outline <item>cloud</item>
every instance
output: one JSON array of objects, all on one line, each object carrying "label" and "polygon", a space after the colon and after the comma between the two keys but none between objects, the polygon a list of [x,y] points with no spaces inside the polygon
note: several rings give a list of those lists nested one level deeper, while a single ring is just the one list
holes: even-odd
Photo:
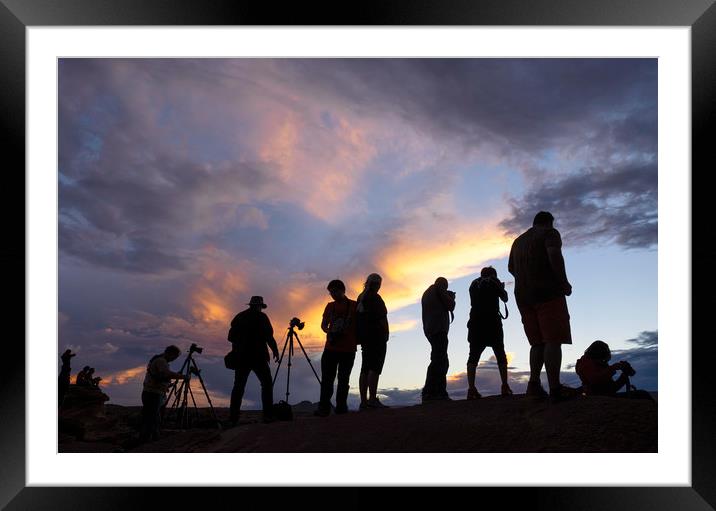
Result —
[{"label": "cloud", "polygon": [[517,235],[531,226],[534,215],[541,210],[550,211],[555,217],[555,225],[560,231],[564,240],[571,245],[591,244],[599,242],[612,243],[628,248],[649,248],[657,245],[657,170],[654,164],[629,165],[610,170],[588,170],[533,188],[523,198],[511,200],[512,215],[499,223],[508,234]]}]

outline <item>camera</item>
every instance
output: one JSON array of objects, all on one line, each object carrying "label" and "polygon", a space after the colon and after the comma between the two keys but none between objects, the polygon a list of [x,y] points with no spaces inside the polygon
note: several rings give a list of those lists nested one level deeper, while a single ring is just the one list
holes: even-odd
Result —
[{"label": "camera", "polygon": [[298,327],[299,331],[303,329],[305,325],[305,322],[302,322],[299,318],[295,317],[290,320],[290,328]]},{"label": "camera", "polygon": [[456,296],[456,292],[454,291],[448,290],[447,292],[450,297],[454,299]]},{"label": "camera", "polygon": [[631,365],[627,361],[623,361],[621,362],[622,372],[625,374],[630,377],[635,375],[637,373],[636,372]]},{"label": "camera", "polygon": [[203,347],[198,346],[196,343],[192,343],[190,347],[189,352],[190,354],[196,352],[200,354],[203,352]]}]

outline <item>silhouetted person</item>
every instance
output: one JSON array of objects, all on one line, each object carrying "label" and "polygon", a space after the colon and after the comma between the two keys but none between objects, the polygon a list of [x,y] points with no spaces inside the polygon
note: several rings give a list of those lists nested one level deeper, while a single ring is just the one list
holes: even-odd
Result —
[{"label": "silhouetted person", "polygon": [[476,370],[481,356],[486,347],[491,347],[495,356],[502,384],[501,389],[501,395],[512,395],[507,379],[507,359],[504,347],[504,337],[502,319],[499,309],[499,301],[508,302],[508,297],[504,283],[499,280],[496,271],[493,267],[486,267],[481,270],[481,276],[473,281],[469,288],[471,303],[470,318],[467,325],[468,329],[468,340],[470,348],[467,364],[468,390],[466,399],[475,399],[481,397],[475,385]]},{"label": "silhouetted person", "polygon": [[455,305],[455,293],[448,290],[448,281],[443,277],[438,277],[433,284],[429,286],[423,294],[421,300],[423,331],[431,346],[430,363],[427,370],[425,382],[422,392],[422,401],[437,400],[449,400],[446,378],[449,366],[448,349],[448,333]]},{"label": "silhouetted person", "polygon": [[515,298],[520,312],[525,333],[531,346],[530,355],[530,378],[527,390],[528,395],[542,396],[546,395],[540,381],[540,374],[544,364],[550,388],[550,396],[556,401],[567,395],[571,390],[560,384],[560,373],[562,353],[561,344],[571,344],[570,318],[565,297],[571,295],[572,289],[566,275],[564,260],[561,251],[562,241],[559,232],[553,227],[554,217],[548,212],[541,211],[535,216],[532,227],[518,237],[513,243],[509,258],[509,271],[515,278]]},{"label": "silhouetted person", "polygon": [[[590,345],[576,364],[576,372],[582,382],[583,392],[588,395],[625,396],[617,393],[621,388],[629,385],[629,377],[634,375],[635,371],[627,361],[620,361],[611,365],[607,362],[611,359],[611,352],[608,345],[602,341],[598,340]],[[644,391],[631,391],[629,397],[652,398]],[[612,378],[618,371],[622,372],[616,380]]]},{"label": "silhouetted person", "polygon": [[91,368],[88,366],[86,366],[77,374],[75,384],[81,386],[90,386],[89,377],[89,372]]},{"label": "silhouetted person", "polygon": [[261,384],[262,407],[264,422],[269,422],[273,420],[273,386],[271,372],[269,366],[270,359],[267,346],[272,350],[274,360],[278,361],[279,356],[277,344],[273,336],[273,328],[268,317],[262,310],[267,307],[261,296],[253,296],[248,304],[249,308],[237,314],[232,321],[228,339],[232,344],[232,349],[236,363],[235,376],[230,405],[230,422],[234,425],[238,423],[241,405],[248,377],[251,371],[255,373]]},{"label": "silhouetted person", "polygon": [[336,401],[335,414],[348,413],[347,399],[349,390],[349,380],[351,371],[353,367],[357,348],[356,323],[356,311],[357,303],[345,296],[345,284],[340,280],[333,280],[326,286],[333,300],[326,305],[322,318],[321,329],[328,334],[321,360],[321,389],[319,406],[314,415],[326,416],[330,413],[334,382],[337,373]]},{"label": "silhouetted person", "polygon": [[151,439],[155,440],[159,438],[160,410],[166,399],[166,394],[172,379],[185,379],[184,375],[170,370],[169,363],[177,359],[182,351],[176,346],[172,345],[165,348],[163,353],[155,355],[148,361],[141,397],[143,406],[142,411],[142,421],[139,442],[145,442]]},{"label": "silhouetted person", "polygon": [[69,387],[70,383],[71,368],[70,363],[71,358],[77,354],[72,353],[70,349],[67,349],[61,356],[62,365],[58,379],[58,406],[61,407],[66,393]]},{"label": "silhouetted person", "polygon": [[378,382],[385,360],[389,335],[389,327],[387,317],[387,309],[383,300],[378,293],[382,283],[382,277],[374,272],[368,276],[363,290],[358,297],[356,313],[358,341],[361,345],[362,351],[362,362],[359,380],[359,387],[361,400],[360,409],[386,407],[377,397]]}]

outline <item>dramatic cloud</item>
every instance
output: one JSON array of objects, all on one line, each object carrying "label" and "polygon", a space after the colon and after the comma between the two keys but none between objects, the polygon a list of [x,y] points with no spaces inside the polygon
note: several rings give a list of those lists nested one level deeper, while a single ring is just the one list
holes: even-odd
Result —
[{"label": "dramatic cloud", "polygon": [[512,216],[502,221],[500,225],[511,235],[518,235],[531,225],[536,212],[543,210],[550,211],[555,217],[555,224],[570,245],[594,243],[598,241],[613,243],[629,248],[654,247],[657,243],[657,169],[655,164],[628,165],[608,171],[600,170],[589,170],[537,187],[518,200],[512,200]]},{"label": "dramatic cloud", "polygon": [[[381,292],[388,306],[393,332],[405,334],[419,330],[419,317],[410,314],[425,288],[440,274],[452,280],[473,275],[485,262],[505,258],[513,235],[526,226],[537,209],[552,209],[568,242],[646,248],[656,245],[656,59],[61,59],[59,66],[59,239],[60,347],[76,346],[84,361],[108,376],[107,385],[126,400],[142,386],[137,368],[169,344],[201,343],[212,392],[225,396],[232,375],[222,367],[228,323],[253,294],[265,297],[277,341],[282,344],[288,319],[296,315],[307,322],[300,338],[314,358],[325,342],[319,321],[328,297],[325,287],[330,279],[341,278],[354,298],[368,273],[378,271],[384,278]],[[258,402],[258,395],[247,393],[247,401]]]}]

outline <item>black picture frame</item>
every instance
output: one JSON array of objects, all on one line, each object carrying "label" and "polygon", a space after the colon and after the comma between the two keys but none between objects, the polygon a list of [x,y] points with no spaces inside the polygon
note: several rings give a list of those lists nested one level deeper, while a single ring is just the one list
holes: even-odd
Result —
[{"label": "black picture frame", "polygon": [[[692,487],[647,487],[481,488],[464,496],[470,499],[498,498],[503,508],[558,509],[701,510],[716,508],[716,410],[709,364],[713,359],[713,342],[706,323],[716,300],[707,294],[716,283],[711,267],[716,255],[708,242],[711,216],[705,194],[710,193],[706,175],[716,167],[716,159],[709,136],[716,124],[716,7],[713,0],[403,0],[362,1],[349,10],[337,3],[305,2],[276,5],[272,2],[177,0],[0,0],[0,117],[2,121],[5,180],[2,208],[5,236],[0,257],[5,273],[5,288],[14,290],[3,309],[6,325],[21,325],[24,340],[25,294],[25,263],[25,223],[15,220],[24,209],[25,169],[25,28],[35,26],[132,25],[494,25],[603,26],[691,26],[692,120],[692,274],[677,268],[673,278],[690,278],[693,296],[677,298],[692,302],[692,339],[683,339],[685,347],[692,341]],[[25,347],[16,335],[5,338],[0,379],[0,425],[0,504],[10,509],[110,509],[145,508],[142,504],[160,492],[153,488],[81,488],[25,487],[25,377]],[[378,498],[370,487],[346,489],[339,497],[335,488],[329,496],[324,489],[299,488],[272,494],[270,507],[292,505],[301,500],[350,503],[350,507],[369,506]],[[161,492],[162,506],[190,508],[193,502],[209,504],[204,492],[233,492],[243,505],[265,499],[265,489],[178,488]],[[405,498],[426,503],[425,489],[413,488]],[[692,275],[699,277],[694,287]]]}]

